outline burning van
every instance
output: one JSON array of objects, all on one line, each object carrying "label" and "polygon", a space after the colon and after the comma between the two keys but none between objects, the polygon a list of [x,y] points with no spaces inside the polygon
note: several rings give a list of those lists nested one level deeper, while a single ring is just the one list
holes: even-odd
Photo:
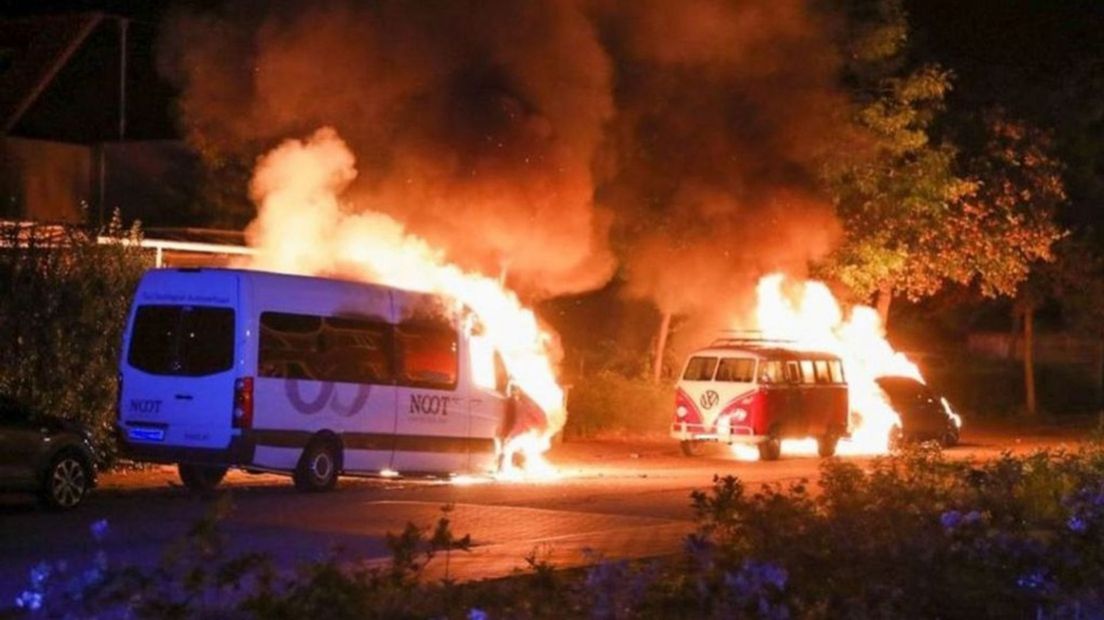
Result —
[{"label": "burning van", "polygon": [[699,453],[703,442],[757,445],[761,460],[779,459],[782,439],[816,438],[819,455],[834,456],[838,440],[848,434],[849,405],[848,390],[841,359],[832,353],[794,349],[782,341],[735,338],[722,338],[689,356],[677,386],[674,418],[670,435],[679,441],[684,454],[691,456]]},{"label": "burning van", "polygon": [[200,490],[216,486],[229,467],[291,474],[298,489],[330,490],[340,474],[493,472],[503,444],[518,423],[509,376],[498,352],[480,341],[477,322],[467,310],[440,296],[356,282],[232,269],[167,269],[147,271],[137,290],[125,332],[119,378],[118,426],[124,453],[138,460],[177,464],[184,484]]}]

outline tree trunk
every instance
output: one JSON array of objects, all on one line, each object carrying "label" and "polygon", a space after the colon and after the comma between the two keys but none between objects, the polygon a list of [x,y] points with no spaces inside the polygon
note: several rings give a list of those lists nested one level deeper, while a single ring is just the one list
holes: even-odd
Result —
[{"label": "tree trunk", "polygon": [[1013,304],[1012,311],[1012,326],[1009,335],[1009,339],[1006,354],[1006,360],[1014,360],[1016,353],[1016,346],[1022,327],[1022,316],[1021,307],[1017,304]]},{"label": "tree trunk", "polygon": [[1034,307],[1032,303],[1026,302],[1023,308],[1024,344],[1024,370],[1025,392],[1025,405],[1027,415],[1034,418],[1038,416],[1036,397],[1036,391],[1034,367],[1034,329],[1033,325]]},{"label": "tree trunk", "polygon": [[662,377],[663,362],[670,324],[672,316],[670,312],[666,311],[662,313],[662,318],[656,340],[656,346],[653,360],[652,377],[653,383],[658,383]]},{"label": "tree trunk", "polygon": [[881,320],[883,329],[888,329],[888,318],[893,294],[891,285],[882,285],[877,292],[876,303],[876,309]]}]

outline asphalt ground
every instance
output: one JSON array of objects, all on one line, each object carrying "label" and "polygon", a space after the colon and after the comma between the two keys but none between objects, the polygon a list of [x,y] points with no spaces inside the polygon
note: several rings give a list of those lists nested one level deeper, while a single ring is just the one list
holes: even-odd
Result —
[{"label": "asphalt ground", "polygon": [[[750,484],[816,480],[821,459],[814,456],[786,456],[775,462],[744,462],[722,448],[694,458],[682,457],[676,443],[666,438],[613,438],[556,444],[548,456],[560,475],[553,479],[522,481],[414,479],[342,479],[335,493],[305,494],[296,492],[287,477],[232,471],[214,496],[197,497],[182,487],[172,467],[158,467],[102,473],[99,487],[78,510],[67,513],[44,512],[29,497],[0,495],[0,608],[6,607],[26,586],[30,568],[39,562],[65,560],[74,571],[89,567],[96,552],[103,551],[111,564],[153,565],[217,504],[230,507],[219,526],[227,555],[257,551],[269,554],[280,568],[290,570],[304,562],[325,558],[338,550],[347,561],[385,562],[387,533],[399,533],[407,523],[432,527],[448,504],[452,533],[472,536],[472,551],[449,555],[448,576],[457,580],[504,576],[525,568],[528,555],[565,567],[586,564],[598,558],[613,559],[656,556],[676,553],[693,527],[690,492],[709,487],[715,475],[733,474]],[[1071,449],[1090,437],[1097,420],[1080,417],[1062,424],[1026,425],[973,423],[964,429],[961,445],[945,452],[950,459],[992,459],[1007,451],[1021,453],[1044,449]],[[89,527],[105,519],[109,529],[101,542],[93,541]],[[445,562],[435,560],[426,571],[430,578],[445,577]],[[871,457],[842,457],[861,464]]]}]

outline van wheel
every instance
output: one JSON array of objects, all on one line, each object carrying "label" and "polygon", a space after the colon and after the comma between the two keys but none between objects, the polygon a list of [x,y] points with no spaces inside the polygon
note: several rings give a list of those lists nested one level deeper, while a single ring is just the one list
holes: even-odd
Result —
[{"label": "van wheel", "polygon": [[40,498],[45,506],[54,510],[69,510],[78,506],[90,489],[92,480],[91,468],[83,459],[73,452],[64,452],[54,457],[45,473],[42,487],[40,491]]},{"label": "van wheel", "polygon": [[225,476],[228,471],[228,467],[208,466],[179,463],[178,468],[179,477],[188,490],[198,493],[206,493],[215,489]]},{"label": "van wheel", "polygon": [[332,490],[336,485],[338,473],[338,450],[331,441],[315,440],[308,445],[303,454],[293,475],[295,486],[298,490],[308,492],[318,492]]},{"label": "van wheel", "polygon": [[680,448],[683,455],[689,457],[693,457],[702,455],[704,451],[703,441],[685,440],[680,441]]},{"label": "van wheel", "polygon": [[822,436],[817,438],[818,452],[819,456],[825,458],[831,457],[835,455],[839,439],[839,436],[830,432]]},{"label": "van wheel", "polygon": [[760,460],[765,461],[773,461],[779,459],[781,455],[781,440],[776,437],[772,437],[758,444]]}]

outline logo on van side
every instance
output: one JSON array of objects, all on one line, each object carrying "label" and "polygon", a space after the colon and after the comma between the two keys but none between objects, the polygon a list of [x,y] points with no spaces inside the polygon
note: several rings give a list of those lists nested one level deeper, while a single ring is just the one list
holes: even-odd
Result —
[{"label": "logo on van side", "polygon": [[300,389],[300,380],[289,379],[284,382],[286,395],[292,406],[300,413],[306,415],[314,415],[327,408],[341,416],[350,417],[359,413],[366,403],[370,395],[371,390],[369,385],[361,384],[357,386],[357,392],[347,404],[342,401],[334,383],[330,382],[321,383],[321,388],[317,396],[312,400],[308,401],[303,398]]},{"label": "logo on van side", "polygon": [[131,413],[152,414],[160,413],[159,411],[162,401],[158,399],[131,399],[129,409]]},{"label": "logo on van side", "polygon": [[410,400],[409,414],[423,414],[448,416],[448,398],[436,395],[412,394]]}]

